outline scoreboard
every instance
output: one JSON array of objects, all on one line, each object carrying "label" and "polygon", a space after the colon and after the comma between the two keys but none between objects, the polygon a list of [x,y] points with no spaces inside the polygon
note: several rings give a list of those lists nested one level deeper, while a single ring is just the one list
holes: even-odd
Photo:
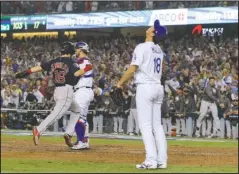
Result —
[{"label": "scoreboard", "polygon": [[6,18],[1,18],[1,32],[7,32],[9,31],[13,32],[30,31],[45,31],[46,29],[46,22],[47,16],[45,15],[34,15],[30,16],[13,16]]}]

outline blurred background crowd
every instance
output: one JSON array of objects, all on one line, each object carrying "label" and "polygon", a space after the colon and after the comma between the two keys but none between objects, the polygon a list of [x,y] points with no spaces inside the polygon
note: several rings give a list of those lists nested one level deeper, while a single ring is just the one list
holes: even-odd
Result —
[{"label": "blurred background crowd", "polygon": [[[215,36],[209,37],[188,35],[170,34],[167,39],[161,42],[160,45],[165,54],[165,65],[163,70],[162,83],[165,88],[165,95],[162,112],[162,118],[165,134],[171,135],[171,131],[174,126],[177,128],[177,134],[183,136],[187,136],[186,121],[188,116],[193,114],[198,115],[202,95],[204,88],[208,85],[209,77],[215,77],[215,82],[216,86],[220,91],[220,102],[222,103],[227,100],[230,102],[227,108],[218,106],[219,113],[219,117],[226,120],[230,114],[231,109],[237,107],[238,103],[232,101],[238,100],[238,33],[233,33],[233,36],[227,36],[221,37]],[[137,123],[137,117],[133,116],[136,107],[135,100],[135,87],[132,80],[126,86],[124,90],[125,104],[122,108],[116,107],[112,102],[109,95],[111,89],[130,65],[132,53],[137,44],[144,41],[144,37],[125,35],[113,35],[109,37],[74,37],[70,39],[72,42],[84,41],[88,43],[90,48],[89,57],[94,67],[95,83],[93,87],[95,94],[95,98],[90,107],[89,118],[92,118],[92,122],[91,129],[93,133],[126,133],[132,135],[140,134]],[[1,38],[1,108],[47,110],[51,109],[54,104],[53,98],[54,84],[49,75],[44,72],[40,73],[31,74],[28,79],[14,79],[15,73],[22,71],[28,68],[42,63],[60,55],[59,45],[62,41],[70,40],[67,37],[39,37],[35,36],[30,38],[24,37],[20,39]],[[227,6],[237,5],[238,2],[222,1],[179,2],[143,1],[124,2],[104,1],[92,1],[83,2],[70,1],[64,2],[50,1],[19,1],[17,2],[2,2],[1,6],[3,14],[14,13],[21,14],[61,12],[79,12],[118,10],[150,9],[196,7],[213,6]],[[213,122],[210,112],[204,122],[201,135],[204,137],[213,134]],[[2,114],[1,128],[6,128],[7,122],[7,114]],[[232,134],[227,130],[226,138],[231,138]],[[61,119],[60,127],[64,129],[64,125]]]},{"label": "blurred background crowd", "polygon": [[48,13],[62,13],[73,12],[80,13],[84,12],[109,11],[124,11],[128,10],[157,9],[163,9],[186,8],[195,8],[204,7],[227,6],[237,6],[239,1],[180,1],[175,2],[171,1],[153,1],[148,1],[13,1],[5,2],[5,1],[1,3],[1,14],[25,14]]},{"label": "blurred background crowd", "polygon": [[[216,77],[216,85],[221,92],[222,96],[228,98],[231,102],[238,94],[238,42],[236,38],[226,38],[217,42],[214,38],[196,37],[185,36],[176,40],[170,37],[160,44],[165,52],[166,67],[163,70],[163,77],[162,82],[164,85],[167,98],[166,104],[168,109],[164,112],[163,117],[171,118],[176,117],[171,114],[173,112],[180,112],[186,117],[187,112],[195,112],[199,111],[200,101],[200,96],[208,82],[208,78],[212,76]],[[57,39],[44,37],[42,38],[35,37],[33,38],[24,38],[21,40],[14,40],[2,39],[1,50],[1,93],[2,107],[13,108],[50,109],[53,105],[53,100],[52,95],[54,88],[51,78],[47,74],[43,73],[32,74],[29,79],[14,79],[14,74],[30,67],[58,56],[60,52],[58,47],[62,39]],[[143,41],[144,37],[119,36],[117,37],[94,39],[89,37],[83,40],[89,43],[90,49],[89,56],[94,66],[95,82],[94,88],[95,94],[95,100],[92,104],[91,108],[96,117],[101,116],[102,123],[98,123],[95,119],[95,124],[101,124],[96,127],[101,127],[99,131],[103,131],[103,117],[113,112],[115,116],[122,118],[121,121],[114,121],[120,124],[120,128],[115,128],[113,132],[117,133],[124,132],[122,126],[123,120],[127,120],[130,110],[131,105],[129,105],[119,111],[112,103],[109,96],[111,87],[114,86],[124,72],[129,67],[132,53],[136,44]],[[196,106],[178,111],[176,97],[182,95],[186,98],[188,94],[188,90],[195,101]],[[125,87],[125,97],[130,100],[134,94],[133,80]],[[169,121],[176,126],[176,119]],[[167,134],[170,134],[171,130],[165,127]],[[186,135],[186,133],[178,131],[178,134]],[[78,39],[74,37],[71,41],[75,41]],[[96,128],[92,132],[98,132]],[[187,108],[186,103],[183,107]],[[222,102],[226,99],[222,98]],[[178,130],[180,130],[179,124]]]}]

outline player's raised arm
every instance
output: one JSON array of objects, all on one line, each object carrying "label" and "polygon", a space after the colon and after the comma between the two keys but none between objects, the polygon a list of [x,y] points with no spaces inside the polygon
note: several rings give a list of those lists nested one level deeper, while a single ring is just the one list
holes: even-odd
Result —
[{"label": "player's raised arm", "polygon": [[42,67],[40,66],[34,66],[36,67],[29,68],[29,69],[19,73],[17,73],[15,77],[18,78],[22,78],[26,77],[31,74],[37,72],[42,71]]}]

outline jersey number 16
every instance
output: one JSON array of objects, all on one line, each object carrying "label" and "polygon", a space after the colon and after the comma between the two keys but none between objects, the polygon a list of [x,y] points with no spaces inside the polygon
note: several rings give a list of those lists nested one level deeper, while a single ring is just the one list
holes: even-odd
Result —
[{"label": "jersey number 16", "polygon": [[160,72],[161,60],[160,58],[154,58],[154,72],[159,73]]}]

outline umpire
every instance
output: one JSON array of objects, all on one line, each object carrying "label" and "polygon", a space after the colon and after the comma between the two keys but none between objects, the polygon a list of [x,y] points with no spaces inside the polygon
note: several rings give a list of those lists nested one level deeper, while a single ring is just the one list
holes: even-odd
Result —
[{"label": "umpire", "polygon": [[216,126],[215,124],[214,129],[216,129],[217,133],[217,135],[220,135],[220,123],[218,115],[218,110],[217,105],[219,105],[220,101],[220,94],[219,90],[215,87],[215,79],[214,77],[210,77],[209,79],[209,83],[205,88],[202,98],[200,109],[200,114],[196,124],[196,136],[200,137],[200,132],[199,132],[202,122],[202,121],[205,117],[207,113],[208,109],[210,110],[214,119]]}]

